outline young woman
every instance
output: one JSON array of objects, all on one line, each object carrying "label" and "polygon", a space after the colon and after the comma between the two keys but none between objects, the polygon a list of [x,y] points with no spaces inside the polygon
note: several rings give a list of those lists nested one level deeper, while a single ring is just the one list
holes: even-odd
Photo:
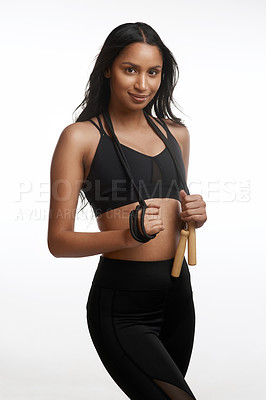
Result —
[{"label": "young woman", "polygon": [[[189,160],[189,132],[171,110],[172,96],[178,72],[178,67],[172,54],[152,28],[144,23],[126,23],[114,29],[107,38],[98,56],[86,90],[85,98],[81,105],[82,111],[76,122],[64,129],[57,143],[51,165],[51,197],[48,233],[48,245],[51,253],[56,257],[82,257],[101,254],[97,270],[92,283],[87,304],[87,318],[90,335],[97,351],[105,367],[115,381],[131,400],[196,399],[184,378],[189,364],[193,344],[195,315],[188,266],[184,257],[181,273],[177,279],[170,275],[181,229],[184,224],[193,221],[197,229],[206,222],[205,203],[200,195],[188,195],[185,182]],[[100,231],[93,233],[74,232],[74,222],[79,193],[86,196],[94,210]]]}]

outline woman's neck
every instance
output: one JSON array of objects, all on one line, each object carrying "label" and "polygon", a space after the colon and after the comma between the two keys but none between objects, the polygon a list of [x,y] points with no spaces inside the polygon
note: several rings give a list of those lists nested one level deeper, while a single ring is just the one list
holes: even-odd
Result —
[{"label": "woman's neck", "polygon": [[128,110],[124,110],[126,109],[121,110],[116,107],[112,107],[112,105],[110,102],[109,107],[109,113],[113,124],[117,129],[125,127],[130,128],[140,127],[141,126],[147,124],[147,122],[142,109],[136,110],[137,111]]}]

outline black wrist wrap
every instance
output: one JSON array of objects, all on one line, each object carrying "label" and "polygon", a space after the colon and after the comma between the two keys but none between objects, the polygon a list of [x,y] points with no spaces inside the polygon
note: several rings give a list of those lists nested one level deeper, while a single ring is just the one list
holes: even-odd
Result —
[{"label": "black wrist wrap", "polygon": [[[140,242],[145,243],[152,239],[157,235],[155,234],[149,235],[146,231],[144,225],[144,218],[147,206],[145,203],[144,205],[138,204],[135,209],[130,212],[129,220],[130,226],[130,232],[134,239]],[[140,220],[141,230],[139,229],[138,216],[138,212],[141,211],[141,216]]]}]

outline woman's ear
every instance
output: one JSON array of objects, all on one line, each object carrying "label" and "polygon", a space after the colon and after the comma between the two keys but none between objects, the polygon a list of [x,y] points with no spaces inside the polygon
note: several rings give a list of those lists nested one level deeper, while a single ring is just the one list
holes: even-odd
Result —
[{"label": "woman's ear", "polygon": [[104,75],[106,78],[110,78],[111,74],[110,67],[109,67],[104,71]]}]

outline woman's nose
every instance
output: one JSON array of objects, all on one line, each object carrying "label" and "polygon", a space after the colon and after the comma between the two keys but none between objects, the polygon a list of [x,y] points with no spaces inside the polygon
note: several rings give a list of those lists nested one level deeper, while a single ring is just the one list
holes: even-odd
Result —
[{"label": "woman's nose", "polygon": [[139,74],[135,82],[135,85],[134,85],[136,89],[143,91],[147,90],[147,79],[145,75],[143,74]]}]

